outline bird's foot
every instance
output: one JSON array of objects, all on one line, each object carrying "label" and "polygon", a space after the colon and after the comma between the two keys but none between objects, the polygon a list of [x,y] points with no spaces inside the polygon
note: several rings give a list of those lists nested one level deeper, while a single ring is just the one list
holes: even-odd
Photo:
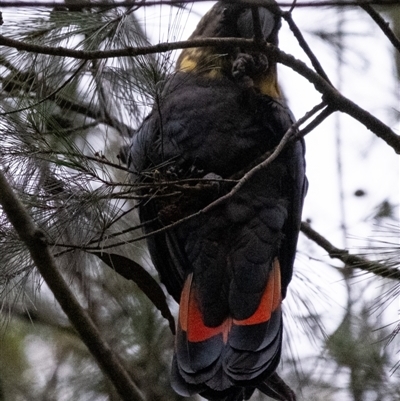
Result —
[{"label": "bird's foot", "polygon": [[265,72],[268,68],[268,58],[264,54],[258,53],[254,53],[250,54],[246,53],[238,53],[235,60],[232,64],[232,75],[236,80],[240,81],[247,80],[251,80],[256,76]]}]

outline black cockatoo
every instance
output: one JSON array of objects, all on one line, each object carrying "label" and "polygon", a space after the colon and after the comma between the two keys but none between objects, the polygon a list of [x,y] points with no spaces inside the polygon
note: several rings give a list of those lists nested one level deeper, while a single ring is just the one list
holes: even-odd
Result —
[{"label": "black cockatoo", "polygon": [[[275,148],[294,121],[281,96],[277,81],[276,62],[259,52],[251,52],[231,45],[184,49],[178,58],[176,70],[166,81],[155,105],[134,136],[128,152],[128,163],[136,181],[141,183],[140,218],[148,234],[173,224],[170,228],[148,236],[148,246],[152,260],[169,292],[180,305],[172,370],[172,386],[179,394],[188,396],[197,393],[211,400],[236,400],[249,398],[256,387],[278,400],[294,400],[295,396],[275,372],[280,359],[282,338],[282,319],[281,304],[291,279],[303,204],[307,183],[305,176],[304,142],[300,140],[290,143],[271,164],[250,175],[232,195],[211,207],[207,206],[230,191],[238,180],[269,151]],[[191,38],[216,37],[252,38],[254,34],[252,9],[247,5],[220,1],[202,18]],[[277,5],[271,0],[257,10],[263,38],[276,46],[280,22]]]}]

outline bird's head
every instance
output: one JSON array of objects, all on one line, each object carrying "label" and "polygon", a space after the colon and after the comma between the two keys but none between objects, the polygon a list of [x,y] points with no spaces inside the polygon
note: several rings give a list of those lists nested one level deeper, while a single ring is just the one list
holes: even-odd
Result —
[{"label": "bird's head", "polygon": [[[204,38],[226,38],[230,37],[252,39],[255,35],[252,9],[249,4],[237,3],[228,3],[224,1],[218,1],[205,15],[200,21],[195,30],[189,38],[189,40]],[[220,46],[216,47],[201,47],[184,49],[178,59],[177,64],[177,70],[201,74],[213,78],[232,75],[232,65],[239,54],[252,54],[247,51],[236,46]],[[265,7],[258,7],[259,20],[262,35],[264,40],[275,45],[278,45],[278,32],[281,25],[279,10],[274,0],[268,0]],[[274,95],[271,91],[272,86],[276,86],[276,67],[273,60],[268,60],[268,66],[261,71],[256,72],[254,76],[250,76],[263,93]],[[262,83],[267,80],[271,81],[261,89]]]},{"label": "bird's head", "polygon": [[[250,38],[254,37],[253,20],[251,5],[243,3],[235,3],[220,1],[213,6],[203,17],[189,39],[209,37],[229,37]],[[277,44],[277,33],[280,27],[280,22],[279,11],[274,0],[266,1],[266,7],[258,7],[262,33],[266,41]]]}]

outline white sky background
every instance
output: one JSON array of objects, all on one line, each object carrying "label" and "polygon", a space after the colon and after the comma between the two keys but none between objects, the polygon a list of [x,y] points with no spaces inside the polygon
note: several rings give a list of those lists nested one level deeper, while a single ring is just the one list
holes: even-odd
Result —
[{"label": "white sky background", "polygon": [[[304,208],[303,219],[311,219],[313,227],[338,247],[348,247],[353,253],[368,245],[368,241],[376,237],[372,216],[376,207],[385,199],[398,206],[400,202],[400,167],[398,155],[383,141],[371,133],[362,125],[347,115],[335,113],[306,137],[307,151],[307,174],[310,185]],[[399,114],[400,102],[400,86],[395,74],[394,54],[390,42],[367,14],[361,10],[345,9],[341,16],[332,8],[299,8],[294,11],[293,17],[332,82],[346,96],[374,115],[400,134]],[[340,274],[325,264],[309,260],[307,252],[311,246],[316,257],[332,265],[341,266],[338,262],[327,258],[326,252],[311,244],[302,234],[299,243],[299,252],[295,267],[300,274],[315,282],[316,287],[321,287],[324,296],[312,298],[316,308],[324,317],[324,323],[329,334],[336,329],[344,313],[347,297],[345,285]],[[293,112],[298,119],[322,100],[321,96],[307,80],[286,67],[280,65],[279,72],[280,82]],[[214,3],[196,3],[187,23],[185,15],[180,21],[181,35],[172,36],[164,27],[169,21],[169,10],[162,11],[161,25],[159,10],[146,9],[146,20],[147,32],[153,34],[154,42],[186,39],[194,29],[198,20]],[[343,30],[352,34],[344,37],[344,62],[339,80],[337,54],[332,47],[311,33],[316,30],[335,32],[339,18],[343,18]],[[355,280],[353,298],[371,300],[382,291],[383,280],[370,280],[358,275]],[[336,124],[340,124],[340,134],[347,235],[345,239],[341,227],[341,214],[339,200],[336,134]],[[280,36],[280,48],[311,65],[284,21]],[[294,336],[295,346],[300,358],[320,351],[317,347],[313,348],[305,335],[299,332]],[[388,324],[398,320],[399,300],[390,305],[381,318]],[[289,296],[286,303],[295,315],[299,307],[298,301]],[[366,192],[365,196],[357,197],[353,194],[360,189]],[[344,393],[340,395],[341,401],[351,399]],[[302,284],[295,278],[292,285]],[[152,20],[157,21],[155,25],[149,24]],[[400,348],[398,340],[395,350]],[[149,17],[154,12],[154,19]]]}]

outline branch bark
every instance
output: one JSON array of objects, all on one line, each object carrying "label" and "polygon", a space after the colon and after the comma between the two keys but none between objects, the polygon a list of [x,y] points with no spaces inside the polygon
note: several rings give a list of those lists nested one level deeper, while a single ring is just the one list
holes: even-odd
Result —
[{"label": "branch bark", "polygon": [[326,251],[330,258],[340,260],[347,266],[360,269],[381,277],[400,281],[400,270],[395,268],[390,268],[379,262],[371,261],[359,256],[350,253],[345,249],[341,249],[336,247],[318,232],[311,228],[310,224],[306,222],[302,222],[301,231],[310,239]]},{"label": "branch bark", "polygon": [[384,20],[379,13],[378,13],[368,4],[361,4],[361,6],[375,22],[381,29],[382,31],[391,43],[397,50],[399,53],[400,51],[400,40],[389,27],[389,23]]},{"label": "branch bark", "polygon": [[364,125],[368,129],[384,141],[398,154],[400,154],[400,136],[396,134],[393,130],[377,118],[340,93],[324,79],[308,67],[305,63],[278,49],[274,48],[272,51],[276,56],[279,62],[289,67],[304,77],[313,84],[317,91],[321,93],[326,103],[336,110],[340,111],[349,115]]},{"label": "branch bark", "polygon": [[326,73],[323,69],[318,59],[312,51],[308,44],[305,40],[300,30],[295,23],[292,17],[291,11],[286,13],[282,13],[282,17],[286,20],[293,34],[297,40],[300,46],[306,54],[310,60],[316,72],[324,79],[331,84],[331,82],[328,77]]},{"label": "branch bark", "polygon": [[15,194],[2,171],[0,169],[0,204],[11,223],[26,246],[38,270],[76,330],[104,373],[110,380],[123,400],[128,401],[144,401],[142,394],[130,377],[110,347],[103,339],[97,328],[87,313],[81,306],[70,289],[59,271],[47,245],[44,235],[37,227],[24,207]]},{"label": "branch bark", "polygon": [[212,47],[236,46],[264,52],[268,55],[275,57],[277,61],[289,67],[307,79],[323,96],[326,103],[336,110],[346,113],[364,125],[364,126],[386,142],[398,154],[400,154],[400,136],[396,134],[393,130],[377,118],[340,93],[328,82],[317,73],[308,67],[305,63],[282,51],[270,44],[264,44],[256,43],[251,39],[229,38],[214,38],[200,39],[170,43],[160,43],[154,46],[136,47],[105,51],[84,51],[55,47],[41,46],[29,44],[0,35],[0,45],[13,47],[19,50],[66,57],[72,57],[80,59],[94,59],[120,57],[129,57],[173,50],[182,48],[201,47],[214,46]]},{"label": "branch bark", "polygon": [[310,123],[304,128],[307,133],[311,124],[314,127],[326,119],[333,111],[322,102],[308,112],[288,129],[284,136],[278,145],[274,150],[263,155],[261,159],[257,161],[255,165],[250,165],[248,170],[241,172],[243,176],[231,182],[237,184],[225,195],[215,200],[204,208],[181,219],[149,233],[144,234],[133,239],[94,247],[57,244],[59,246],[73,247],[91,252],[100,251],[140,241],[149,237],[171,229],[180,225],[187,221],[205,213],[215,207],[225,202],[235,194],[255,172],[268,166],[280,153],[289,142],[303,136],[303,129],[298,133],[298,128],[314,115],[322,109],[321,113]]},{"label": "branch bark", "polygon": [[[58,7],[64,7],[71,11],[80,11],[84,8],[91,8],[110,9],[120,7],[130,7],[134,6],[138,7],[163,5],[176,6],[180,6],[186,3],[192,3],[194,0],[148,0],[144,2],[140,0],[138,1],[123,1],[112,4],[108,2],[93,2],[82,0],[67,5],[63,2],[49,1],[24,1],[18,0],[16,1],[0,1],[0,7],[32,7],[30,8],[45,7],[49,8]],[[307,8],[339,6],[340,7],[353,7],[359,5],[398,5],[398,0],[318,0],[320,1],[312,0],[307,2],[303,2],[296,4],[296,8]],[[243,0],[244,3],[250,4],[256,6],[261,6],[265,5],[265,0]],[[292,7],[293,1],[281,1],[277,1],[279,7]],[[195,0],[197,2],[208,1],[210,0]]]}]

